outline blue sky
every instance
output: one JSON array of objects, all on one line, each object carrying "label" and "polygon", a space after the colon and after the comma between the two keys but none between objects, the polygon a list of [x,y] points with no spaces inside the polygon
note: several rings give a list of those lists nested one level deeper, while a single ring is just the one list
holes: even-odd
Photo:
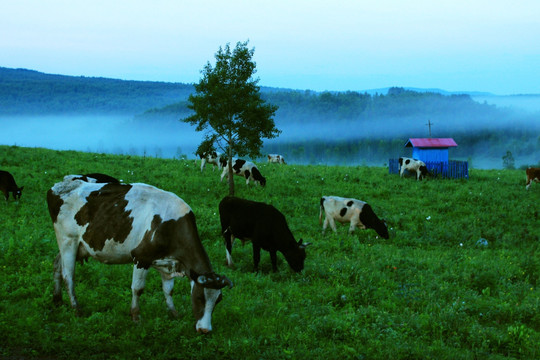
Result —
[{"label": "blue sky", "polygon": [[254,48],[260,85],[321,91],[367,90],[392,86],[439,88],[450,91],[481,91],[499,94],[540,94],[540,0],[399,0],[355,1],[283,0],[261,1],[252,0],[202,1],[164,0],[143,1],[135,0],[46,0],[0,0],[0,67],[23,68],[58,74],[107,77],[131,80],[149,80],[191,83],[199,81],[201,70],[208,61],[212,63],[219,47],[229,43],[234,47],[238,41],[249,40],[249,46]]}]

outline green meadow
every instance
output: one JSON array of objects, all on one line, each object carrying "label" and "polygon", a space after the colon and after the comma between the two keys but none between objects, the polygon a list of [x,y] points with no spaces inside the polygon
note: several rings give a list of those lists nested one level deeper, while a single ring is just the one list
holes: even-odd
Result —
[{"label": "green meadow", "polygon": [[[219,182],[220,172],[207,166],[203,173],[195,160],[172,159],[0,146],[0,169],[10,171],[24,191],[20,202],[0,200],[0,359],[522,359],[540,359],[540,272],[539,221],[540,183],[525,191],[525,170],[470,170],[470,180],[429,179],[423,182],[388,174],[387,167],[256,164],[267,179],[266,188],[246,184],[242,178],[235,177],[236,196],[272,204],[284,214],[295,237],[310,242],[304,272],[294,273],[279,252],[277,273],[272,272],[268,252],[261,252],[260,273],[253,273],[252,244],[236,242],[233,252],[236,268],[227,268],[219,222],[218,203],[228,192],[228,184]],[[176,279],[174,301],[181,318],[173,319],[168,316],[158,272],[151,270],[141,302],[141,321],[133,324],[130,315],[132,265],[104,265],[94,260],[76,267],[74,284],[83,315],[74,314],[64,288],[64,306],[57,307],[52,304],[52,263],[58,251],[52,223],[47,210],[46,191],[65,174],[103,172],[127,182],[144,182],[175,193],[191,206],[197,218],[198,231],[216,272],[230,278],[236,286],[223,289],[223,301],[216,307],[212,319],[213,332],[207,336],[195,333],[188,279]],[[390,240],[380,239],[373,230],[359,230],[348,236],[348,226],[339,226],[336,235],[330,229],[322,236],[319,221],[319,200],[322,195],[352,197],[368,202],[389,227]]]}]

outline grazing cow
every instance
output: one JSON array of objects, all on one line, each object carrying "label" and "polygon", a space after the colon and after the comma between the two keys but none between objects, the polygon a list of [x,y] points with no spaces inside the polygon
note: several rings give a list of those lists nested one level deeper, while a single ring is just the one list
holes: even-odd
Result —
[{"label": "grazing cow", "polygon": [[6,171],[0,170],[0,189],[3,193],[7,202],[8,200],[10,191],[12,193],[12,197],[16,200],[20,199],[24,187],[18,187],[16,183],[12,174]]},{"label": "grazing cow", "polygon": [[269,163],[273,163],[286,164],[283,156],[278,154],[268,154],[267,158]]},{"label": "grazing cow", "polygon": [[415,159],[408,158],[404,157],[399,157],[400,173],[400,177],[403,177],[405,170],[416,172],[417,180],[422,180],[422,177],[426,177],[429,173],[427,169],[426,164],[422,161]]},{"label": "grazing cow", "polygon": [[175,277],[188,276],[191,282],[192,311],[196,319],[195,330],[205,333],[211,332],[211,317],[214,307],[221,299],[221,287],[233,285],[227,277],[215,274],[198,234],[194,215],[190,207],[176,195],[145,184],[90,183],[69,178],[54,185],[47,194],[48,209],[55,229],[59,251],[54,263],[54,290],[53,301],[57,304],[62,302],[61,285],[62,277],[66,285],[72,307],[78,311],[78,304],[74,290],[74,273],[76,261],[82,262],[90,257],[106,264],[124,264],[133,263],[131,316],[135,322],[139,319],[139,298],[145,286],[146,276],[151,266],[160,273],[167,306],[172,316],[178,315],[173,303],[172,293]]},{"label": "grazing cow", "polygon": [[253,248],[254,271],[258,271],[258,267],[260,260],[260,250],[264,249],[270,253],[273,272],[277,272],[276,255],[277,250],[281,252],[290,266],[294,271],[299,272],[303,270],[306,256],[305,248],[310,243],[303,243],[302,239],[296,242],[288,226],[284,215],[274,207],[268,204],[228,196],[223,198],[219,205],[221,228],[225,241],[227,262],[228,266],[233,266],[232,254],[232,248],[235,238],[239,238],[243,242],[251,240]]},{"label": "grazing cow", "polygon": [[88,173],[90,174],[78,175],[67,175],[64,179],[68,178],[72,180],[81,180],[86,182],[95,183],[112,183],[119,184],[120,182],[119,180],[111,176],[105,174],[99,173]]},{"label": "grazing cow", "polygon": [[[246,181],[246,185],[249,184],[249,180],[254,181],[257,185],[257,183],[264,187],[266,183],[266,179],[262,175],[254,163],[242,159],[238,159],[232,158],[232,164],[233,173],[236,175],[245,177]],[[224,161],[226,165],[223,166],[223,170],[220,181],[226,176],[228,177],[228,161]]]},{"label": "grazing cow", "polygon": [[201,172],[202,172],[204,168],[206,163],[213,164],[212,170],[213,168],[213,171],[217,165],[218,170],[221,169],[222,165],[221,158],[221,154],[214,151],[205,153],[199,154],[199,156],[201,160]]},{"label": "grazing cow", "polygon": [[323,234],[329,224],[334,232],[337,232],[336,226],[334,220],[343,223],[350,222],[349,234],[353,233],[356,227],[363,229],[374,229],[378,235],[386,239],[390,238],[385,220],[380,220],[374,212],[371,206],[365,202],[356,199],[333,196],[323,196],[320,201],[320,208],[319,223],[321,223],[323,210],[325,214],[325,218],[323,228]]},{"label": "grazing cow", "polygon": [[526,189],[528,190],[533,181],[538,182],[540,182],[540,168],[536,168],[530,167],[526,169],[526,178],[527,176]]}]

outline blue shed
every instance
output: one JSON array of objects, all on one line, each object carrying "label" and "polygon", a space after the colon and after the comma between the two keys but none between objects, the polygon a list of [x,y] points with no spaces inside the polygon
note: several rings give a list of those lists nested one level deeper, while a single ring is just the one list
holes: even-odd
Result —
[{"label": "blue shed", "polygon": [[406,142],[405,147],[413,147],[412,156],[414,158],[426,162],[449,163],[449,147],[457,147],[457,143],[451,138],[411,138]]}]

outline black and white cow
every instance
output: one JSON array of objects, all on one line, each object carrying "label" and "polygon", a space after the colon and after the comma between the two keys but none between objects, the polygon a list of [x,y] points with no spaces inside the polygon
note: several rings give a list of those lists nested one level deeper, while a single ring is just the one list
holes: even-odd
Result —
[{"label": "black and white cow", "polygon": [[[246,185],[249,184],[250,179],[251,180],[258,184],[264,187],[266,184],[266,178],[262,176],[262,175],[254,163],[242,159],[238,159],[232,158],[232,166],[233,174],[245,177],[246,181]],[[222,181],[226,175],[228,179],[228,161],[225,160],[224,163],[223,170],[220,181]]]},{"label": "black and white cow", "polygon": [[200,166],[201,172],[202,172],[205,167],[205,164],[208,163],[213,165],[212,167],[213,171],[217,165],[218,170],[221,169],[222,165],[221,158],[221,154],[215,151],[212,151],[207,153],[199,154],[199,156],[201,160],[201,168]]},{"label": "black and white cow", "polygon": [[269,163],[273,163],[286,164],[283,156],[278,154],[268,154],[267,157]]},{"label": "black and white cow", "polygon": [[81,180],[86,182],[95,183],[114,183],[119,184],[120,182],[119,180],[111,176],[105,174],[99,173],[88,173],[90,174],[78,175],[68,175],[63,179],[65,180],[68,178],[72,180]]},{"label": "black and white cow", "polygon": [[20,199],[24,187],[18,187],[12,174],[7,171],[0,170],[0,191],[2,191],[5,197],[5,200],[8,201],[9,197],[9,193],[12,193],[12,197],[16,200]]},{"label": "black and white cow", "polygon": [[303,243],[302,239],[297,242],[288,226],[284,215],[273,206],[268,204],[227,196],[219,203],[219,209],[222,233],[225,241],[227,262],[228,266],[234,266],[231,254],[235,237],[243,241],[251,241],[253,248],[254,270],[258,271],[261,249],[268,251],[270,254],[273,271],[277,272],[276,255],[277,251],[281,252],[290,266],[295,272],[303,271],[306,254],[305,248],[310,243]]},{"label": "black and white cow", "polygon": [[417,180],[422,180],[422,177],[426,177],[429,173],[425,163],[423,161],[415,159],[403,157],[400,157],[398,161],[400,166],[400,177],[403,177],[403,175],[406,170],[411,171],[416,173]]},{"label": "black and white cow", "polygon": [[47,193],[48,208],[55,230],[59,251],[54,263],[54,302],[58,304],[62,302],[61,279],[65,282],[70,298],[71,306],[78,311],[78,304],[74,290],[74,273],[76,261],[82,262],[90,257],[106,264],[133,264],[131,316],[135,322],[139,319],[139,298],[143,291],[148,271],[152,266],[161,274],[163,291],[168,309],[173,316],[178,315],[173,303],[172,293],[175,277],[188,276],[191,282],[192,311],[197,321],[195,327],[198,332],[208,333],[212,330],[211,317],[214,307],[221,299],[221,288],[233,285],[227,277],[215,274],[198,234],[194,214],[190,207],[176,195],[145,184],[92,183],[68,179],[54,185]]},{"label": "black and white cow", "polygon": [[319,223],[321,223],[323,211],[325,214],[325,218],[322,232],[324,233],[329,223],[334,232],[337,232],[335,221],[342,223],[350,223],[349,233],[352,234],[357,226],[361,229],[374,229],[380,237],[388,239],[389,235],[386,223],[377,217],[370,205],[363,201],[351,198],[346,198],[335,196],[323,196],[320,201],[320,208]]}]

